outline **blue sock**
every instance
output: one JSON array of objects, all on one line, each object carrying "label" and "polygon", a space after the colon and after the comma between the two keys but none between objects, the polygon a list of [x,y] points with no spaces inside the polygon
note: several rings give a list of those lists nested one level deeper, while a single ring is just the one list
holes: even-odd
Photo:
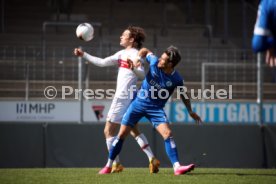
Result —
[{"label": "blue sock", "polygon": [[125,140],[117,138],[113,141],[111,148],[109,152],[109,159],[114,160],[116,157],[120,152],[122,148],[123,142]]},{"label": "blue sock", "polygon": [[173,166],[175,162],[179,162],[177,150],[176,145],[174,141],[173,137],[171,137],[167,138],[165,141],[164,139],[165,143],[165,146],[166,152]]}]

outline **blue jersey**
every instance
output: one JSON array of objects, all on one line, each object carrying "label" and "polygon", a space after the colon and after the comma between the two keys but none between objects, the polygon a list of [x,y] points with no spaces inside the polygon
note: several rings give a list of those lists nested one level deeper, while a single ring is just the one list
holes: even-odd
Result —
[{"label": "blue jersey", "polygon": [[276,1],[274,0],[261,0],[258,10],[258,13],[256,22],[254,30],[254,35],[252,41],[252,47],[254,51],[254,52],[258,52],[263,51],[271,47],[272,47],[276,48],[275,35],[276,37]]},{"label": "blue jersey", "polygon": [[158,106],[163,108],[169,97],[170,97],[177,86],[183,86],[183,79],[177,71],[175,71],[169,75],[165,73],[160,69],[157,67],[158,63],[158,59],[155,55],[151,54],[147,56],[146,61],[150,63],[149,71],[146,76],[142,83],[141,88],[138,93],[137,97],[137,101],[143,103],[149,104],[153,106]]},{"label": "blue jersey", "polygon": [[176,70],[169,75],[165,73],[160,69],[158,67],[158,58],[153,55],[148,55],[146,59],[150,65],[149,70],[145,78],[142,83],[141,88],[138,92],[137,97],[132,102],[128,108],[126,113],[125,113],[121,124],[128,126],[134,127],[137,122],[143,117],[145,117],[153,124],[154,128],[163,123],[168,123],[167,117],[163,109],[168,99],[172,94],[174,90],[177,86],[183,86],[183,79]]}]

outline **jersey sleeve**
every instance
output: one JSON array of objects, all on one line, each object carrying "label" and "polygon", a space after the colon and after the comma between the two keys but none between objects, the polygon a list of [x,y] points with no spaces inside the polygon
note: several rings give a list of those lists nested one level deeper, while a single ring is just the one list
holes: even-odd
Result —
[{"label": "jersey sleeve", "polygon": [[107,57],[103,59],[98,57],[93,56],[85,52],[84,53],[83,58],[90,62],[91,63],[97,66],[101,67],[112,66],[117,64],[118,62],[118,54],[119,56],[118,52],[115,54],[111,56]]},{"label": "jersey sleeve", "polygon": [[148,54],[146,57],[146,61],[151,65],[156,65],[158,63],[158,59],[157,56],[156,56],[151,53],[152,54]]},{"label": "jersey sleeve", "polygon": [[145,71],[143,66],[139,66],[139,67],[133,69],[133,71],[140,80],[141,78],[141,80],[145,78]]},{"label": "jersey sleeve", "polygon": [[267,0],[262,0],[260,3],[258,10],[257,18],[256,23],[254,29],[254,34],[252,40],[252,47],[254,52],[258,52],[263,51],[272,46],[271,41],[272,34],[269,26],[269,13],[268,8],[267,6],[269,5]]},{"label": "jersey sleeve", "polygon": [[[141,78],[141,80],[145,78],[145,73],[144,64],[144,60],[142,59],[140,60],[141,64],[139,67],[134,67],[133,71],[140,80]],[[133,60],[131,61],[135,61],[134,60],[132,57]],[[136,55],[135,57],[137,57]]]},{"label": "jersey sleeve", "polygon": [[184,87],[184,82],[183,78],[179,78],[178,83],[177,81],[176,87],[178,88],[181,87],[179,88]]},{"label": "jersey sleeve", "polygon": [[176,78],[177,84],[176,82],[176,87],[183,87],[184,85],[184,80],[182,76],[178,73],[177,74]]}]

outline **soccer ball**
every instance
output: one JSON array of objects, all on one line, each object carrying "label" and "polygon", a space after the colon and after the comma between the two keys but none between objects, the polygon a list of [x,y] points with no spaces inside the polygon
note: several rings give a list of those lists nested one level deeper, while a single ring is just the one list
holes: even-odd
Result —
[{"label": "soccer ball", "polygon": [[94,29],[92,25],[88,23],[81,23],[83,24],[79,24],[76,30],[76,34],[78,38],[85,41],[89,41],[93,39],[94,33]]}]

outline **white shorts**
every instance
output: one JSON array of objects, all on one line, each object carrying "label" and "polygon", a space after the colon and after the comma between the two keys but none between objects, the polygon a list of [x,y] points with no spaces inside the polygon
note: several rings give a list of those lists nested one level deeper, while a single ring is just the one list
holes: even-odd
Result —
[{"label": "white shorts", "polygon": [[116,96],[113,100],[108,113],[107,116],[106,121],[113,123],[115,123],[120,124],[122,120],[123,116],[127,110],[132,100],[130,99],[124,99],[116,98]]}]

